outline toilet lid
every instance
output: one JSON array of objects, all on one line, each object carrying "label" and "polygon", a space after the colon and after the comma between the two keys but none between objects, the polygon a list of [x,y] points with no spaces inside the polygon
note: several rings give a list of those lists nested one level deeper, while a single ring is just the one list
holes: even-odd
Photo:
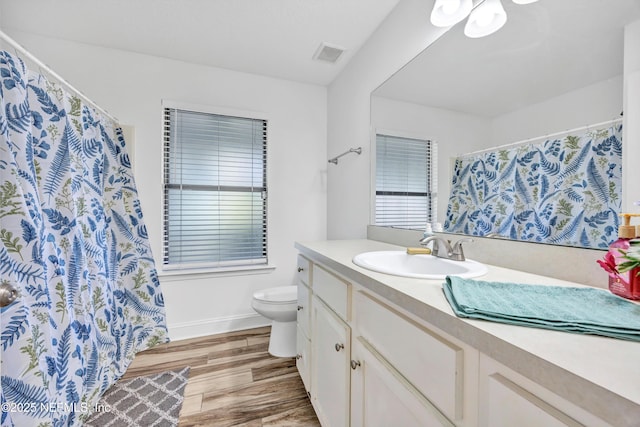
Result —
[{"label": "toilet lid", "polygon": [[280,287],[277,287],[265,289],[258,291],[254,293],[254,298],[256,299],[273,303],[287,303],[292,302],[297,300],[297,286],[284,286]]}]

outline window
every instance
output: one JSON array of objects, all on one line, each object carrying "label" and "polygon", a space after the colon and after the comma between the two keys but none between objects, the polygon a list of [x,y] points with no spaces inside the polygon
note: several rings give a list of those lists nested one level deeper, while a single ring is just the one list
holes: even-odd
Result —
[{"label": "window", "polygon": [[415,229],[424,229],[426,223],[436,222],[437,176],[435,169],[437,144],[431,141],[377,134],[376,139],[376,191],[375,224],[381,226]]},{"label": "window", "polygon": [[267,204],[266,165],[267,120],[222,115],[164,107],[164,219],[163,263],[166,268],[199,268],[241,266],[267,263]]}]

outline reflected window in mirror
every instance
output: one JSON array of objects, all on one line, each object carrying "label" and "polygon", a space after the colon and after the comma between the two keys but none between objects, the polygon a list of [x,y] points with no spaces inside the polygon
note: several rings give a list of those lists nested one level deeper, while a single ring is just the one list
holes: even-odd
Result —
[{"label": "reflected window in mirror", "polygon": [[408,138],[386,134],[376,134],[376,185],[375,208],[375,224],[381,226],[411,229],[423,229],[427,223],[432,223],[436,221],[437,203],[437,174],[436,170],[437,160],[437,143],[426,139],[420,139]]}]

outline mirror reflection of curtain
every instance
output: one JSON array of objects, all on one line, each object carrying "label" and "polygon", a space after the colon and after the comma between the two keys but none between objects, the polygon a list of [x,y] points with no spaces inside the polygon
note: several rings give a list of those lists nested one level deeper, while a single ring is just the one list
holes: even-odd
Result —
[{"label": "mirror reflection of curtain", "polygon": [[617,122],[607,127],[574,132],[560,138],[551,138],[540,142],[464,156],[456,159],[444,231],[480,236],[493,235],[518,240],[605,249],[617,237],[618,217],[621,207],[622,147],[622,124]]}]

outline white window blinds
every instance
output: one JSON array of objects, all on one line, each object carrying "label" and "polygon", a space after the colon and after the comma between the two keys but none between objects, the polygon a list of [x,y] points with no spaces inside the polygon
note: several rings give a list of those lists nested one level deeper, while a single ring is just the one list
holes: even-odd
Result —
[{"label": "white window blinds", "polygon": [[377,134],[376,139],[376,196],[375,219],[376,225],[413,229],[424,229],[426,223],[436,222],[437,176],[435,169],[436,161],[436,145],[433,141],[406,138]]},{"label": "white window blinds", "polygon": [[266,164],[267,124],[266,120],[227,116],[165,107],[164,112],[164,265],[169,267],[188,268],[221,267],[240,265],[267,264],[267,207]]}]

